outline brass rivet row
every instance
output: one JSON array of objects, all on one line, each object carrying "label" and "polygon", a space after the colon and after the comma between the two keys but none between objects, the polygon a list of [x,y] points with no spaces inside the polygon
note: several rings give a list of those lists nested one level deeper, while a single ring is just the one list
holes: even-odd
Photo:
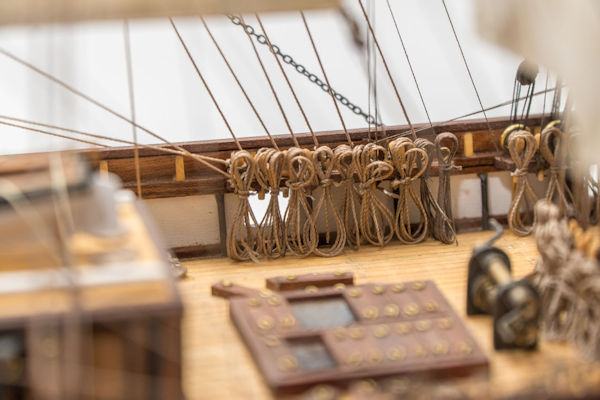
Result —
[{"label": "brass rivet row", "polygon": [[360,339],[364,338],[365,334],[364,329],[361,327],[351,327],[348,332],[350,337],[353,339]]},{"label": "brass rivet row", "polygon": [[277,306],[281,305],[281,300],[280,298],[276,296],[271,296],[273,297],[268,298],[267,302],[272,306]]},{"label": "brass rivet row", "polygon": [[392,289],[393,292],[398,293],[403,292],[405,289],[405,285],[401,283],[397,284],[395,284]]},{"label": "brass rivet row", "polygon": [[314,293],[318,292],[318,290],[317,286],[313,285],[309,285],[305,287],[304,290],[309,293]]},{"label": "brass rivet row", "polygon": [[285,355],[287,356],[282,356],[278,361],[278,365],[280,370],[285,371],[287,372],[296,370],[298,366],[298,363],[296,358],[290,355]]},{"label": "brass rivet row", "polygon": [[418,305],[414,303],[410,303],[404,307],[404,313],[409,316],[413,316],[419,313],[419,309]]},{"label": "brass rivet row", "polygon": [[280,322],[283,327],[289,328],[295,326],[296,322],[295,318],[291,315],[286,315],[280,318]]},{"label": "brass rivet row", "polygon": [[401,346],[397,346],[392,348],[387,351],[387,358],[392,361],[396,361],[404,359],[406,357],[406,353],[405,349]]},{"label": "brass rivet row", "polygon": [[350,353],[346,360],[346,364],[354,366],[357,366],[361,364],[363,359],[362,354],[358,352],[354,352]]},{"label": "brass rivet row", "polygon": [[383,286],[379,285],[376,285],[372,287],[372,293],[379,295],[384,293],[385,289]]},{"label": "brass rivet row", "polygon": [[429,301],[425,303],[424,307],[427,312],[434,312],[438,310],[438,306],[436,302],[433,301]]},{"label": "brass rivet row", "polygon": [[272,328],[274,325],[274,321],[272,317],[268,316],[262,316],[257,322],[258,327],[263,330],[267,330]]},{"label": "brass rivet row", "polygon": [[417,330],[422,332],[430,329],[432,324],[431,325],[431,321],[427,320],[420,320],[414,323]]},{"label": "brass rivet row", "polygon": [[374,336],[378,338],[382,338],[388,336],[390,332],[390,328],[386,325],[378,325],[374,327],[373,332]]},{"label": "brass rivet row", "polygon": [[378,317],[379,313],[377,308],[373,306],[369,306],[364,309],[362,313],[365,318],[369,319],[373,319]]},{"label": "brass rivet row", "polygon": [[384,315],[388,316],[389,317],[394,317],[398,316],[399,312],[399,307],[395,304],[387,304],[384,308]]},{"label": "brass rivet row", "polygon": [[261,303],[260,299],[253,297],[252,297],[248,299],[248,303],[251,307],[255,307],[260,306]]},{"label": "brass rivet row", "polygon": [[264,337],[264,341],[267,346],[270,347],[275,347],[280,345],[280,341],[277,335],[268,335]]},{"label": "brass rivet row", "polygon": [[452,322],[451,320],[447,318],[444,318],[440,320],[438,324],[441,329],[450,329],[452,326]]}]

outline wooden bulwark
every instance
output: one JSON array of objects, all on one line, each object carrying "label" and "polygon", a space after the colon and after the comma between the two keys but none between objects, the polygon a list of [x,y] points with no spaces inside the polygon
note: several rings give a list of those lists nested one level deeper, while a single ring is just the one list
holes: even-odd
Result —
[{"label": "wooden bulwark", "polygon": [[319,9],[337,7],[340,0],[235,0],[231,1],[211,0],[8,0],[0,2],[0,24],[4,25],[15,24],[27,24],[76,22],[80,21],[141,18],[151,18],[173,16],[190,16],[197,15],[256,12],[290,11],[304,9]]}]

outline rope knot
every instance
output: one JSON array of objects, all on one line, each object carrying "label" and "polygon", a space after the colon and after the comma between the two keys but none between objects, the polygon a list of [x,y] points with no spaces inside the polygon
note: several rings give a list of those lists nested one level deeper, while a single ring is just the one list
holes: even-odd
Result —
[{"label": "rope knot", "polygon": [[526,176],[528,173],[528,169],[526,168],[518,168],[514,170],[516,171],[511,172],[511,176],[520,177]]}]

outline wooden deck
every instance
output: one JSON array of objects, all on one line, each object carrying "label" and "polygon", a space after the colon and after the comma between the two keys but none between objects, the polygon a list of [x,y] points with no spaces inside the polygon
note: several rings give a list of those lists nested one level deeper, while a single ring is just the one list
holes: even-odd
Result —
[{"label": "wooden deck", "polygon": [[[394,244],[382,249],[365,245],[360,251],[347,250],[344,255],[333,258],[310,257],[303,259],[288,257],[281,260],[264,261],[259,264],[234,262],[224,258],[187,261],[188,276],[180,285],[186,309],[183,329],[184,389],[188,399],[269,399],[273,398],[229,318],[227,300],[211,297],[210,286],[221,279],[228,279],[236,283],[259,288],[264,287],[265,278],[281,275],[323,272],[342,269],[353,271],[356,283],[375,282],[393,282],[420,279],[433,279],[459,314],[465,318],[465,307],[467,263],[474,245],[485,241],[492,234],[479,232],[459,235],[459,245],[444,245],[433,241],[411,246]],[[494,398],[515,397],[532,397],[525,392],[532,390],[570,398],[580,396],[594,389],[600,393],[600,365],[587,363],[566,345],[542,341],[539,351],[529,353],[518,351],[494,352],[492,341],[492,326],[490,317],[469,317],[466,323],[490,359],[490,391]],[[495,244],[509,253],[516,278],[532,271],[538,256],[533,237],[519,238],[507,233]]]}]

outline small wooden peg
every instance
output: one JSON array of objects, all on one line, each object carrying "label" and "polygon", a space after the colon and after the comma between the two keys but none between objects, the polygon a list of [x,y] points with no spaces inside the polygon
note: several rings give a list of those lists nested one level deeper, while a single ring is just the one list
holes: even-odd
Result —
[{"label": "small wooden peg", "polygon": [[183,156],[176,156],[175,161],[175,180],[178,181],[184,181],[185,179],[185,171],[184,160]]},{"label": "small wooden peg", "polygon": [[464,156],[467,157],[472,157],[474,152],[473,149],[473,137],[472,133],[467,133],[463,135],[463,144]]}]

